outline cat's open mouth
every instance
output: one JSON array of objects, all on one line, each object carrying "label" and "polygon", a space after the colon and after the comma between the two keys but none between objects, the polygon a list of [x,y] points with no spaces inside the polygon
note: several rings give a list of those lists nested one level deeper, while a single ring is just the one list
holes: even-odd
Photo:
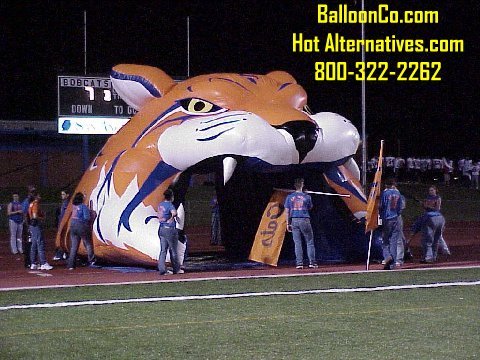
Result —
[{"label": "cat's open mouth", "polygon": [[[318,192],[335,192],[328,185],[323,176],[324,171],[333,167],[332,163],[313,163],[282,166],[273,166],[255,158],[227,155],[223,155],[205,160],[189,168],[178,176],[172,185],[175,195],[175,202],[177,206],[185,202],[192,176],[199,174],[212,174],[215,180],[215,188],[220,208],[222,227],[222,237],[231,258],[238,259],[246,259],[249,252],[264,210],[267,205],[272,194],[277,190],[293,190],[293,183],[295,178],[300,177],[304,178],[308,190]],[[347,158],[338,160],[338,165],[352,163],[354,159]],[[211,199],[203,199],[207,202]]]}]

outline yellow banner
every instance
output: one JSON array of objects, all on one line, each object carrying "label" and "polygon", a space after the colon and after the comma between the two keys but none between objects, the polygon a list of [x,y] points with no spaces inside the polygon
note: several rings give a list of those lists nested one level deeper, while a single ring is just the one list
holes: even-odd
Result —
[{"label": "yellow banner", "polygon": [[379,208],[379,202],[381,187],[382,172],[383,158],[383,145],[384,141],[382,139],[381,142],[380,151],[377,168],[375,175],[374,180],[371,187],[369,197],[367,203],[366,223],[365,224],[366,229],[365,230],[366,233],[374,230],[379,226],[378,222]]},{"label": "yellow banner", "polygon": [[264,212],[256,234],[253,246],[250,253],[249,260],[267,264],[273,266],[277,266],[278,260],[285,236],[287,221],[283,205],[286,197],[288,194],[282,191],[274,191]]}]

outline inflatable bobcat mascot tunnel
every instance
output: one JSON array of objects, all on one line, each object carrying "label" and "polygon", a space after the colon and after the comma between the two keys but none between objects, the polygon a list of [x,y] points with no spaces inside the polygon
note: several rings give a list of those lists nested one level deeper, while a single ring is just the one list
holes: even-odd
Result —
[{"label": "inflatable bobcat mascot tunnel", "polygon": [[[182,227],[184,218],[183,205],[190,177],[196,173],[216,172],[216,188],[220,207],[222,234],[227,253],[231,259],[247,259],[263,212],[276,188],[292,188],[294,177],[305,177],[308,190],[324,190],[328,181],[328,188],[351,196],[342,198],[356,219],[364,216],[366,200],[358,183],[359,169],[352,157],[356,153],[359,143],[359,133],[348,120],[337,114],[327,113],[310,114],[304,110],[307,98],[306,92],[289,73],[277,71],[264,75],[221,73],[194,77],[178,83],[157,67],[123,64],[113,68],[111,75],[113,87],[126,103],[138,110],[137,114],[114,135],[110,137],[83,176],[75,191],[84,193],[90,208],[96,213],[92,231],[95,253],[98,259],[117,264],[155,266],[159,255],[157,205],[163,198],[163,192],[169,187],[173,188]],[[60,225],[56,238],[56,245],[68,251],[70,241],[68,227],[71,211],[70,205]]]}]

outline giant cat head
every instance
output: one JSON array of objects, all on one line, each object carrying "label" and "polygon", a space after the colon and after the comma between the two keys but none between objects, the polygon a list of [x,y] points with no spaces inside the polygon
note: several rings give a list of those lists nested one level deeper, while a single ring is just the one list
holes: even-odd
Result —
[{"label": "giant cat head", "polygon": [[[344,165],[343,171],[359,176],[358,168],[351,158],[357,150],[359,138],[356,128],[345,118],[333,113],[308,114],[305,110],[307,97],[305,91],[288,72],[274,72],[264,75],[222,73],[199,76],[177,83],[161,70],[153,67],[134,65],[119,65],[113,68],[111,79],[117,93],[139,112],[116,134],[111,136],[85,173],[77,188],[86,194],[90,205],[97,215],[92,228],[96,257],[120,263],[155,264],[159,253],[157,205],[162,199],[163,191],[179,179],[180,174],[216,164],[223,168],[223,181],[227,182],[237,167],[254,172],[281,172],[300,167],[316,167],[320,170],[333,169],[339,183],[363,203],[364,199],[360,189],[350,182],[346,183],[338,166]],[[63,220],[57,236],[57,244],[67,248],[69,211]]]}]

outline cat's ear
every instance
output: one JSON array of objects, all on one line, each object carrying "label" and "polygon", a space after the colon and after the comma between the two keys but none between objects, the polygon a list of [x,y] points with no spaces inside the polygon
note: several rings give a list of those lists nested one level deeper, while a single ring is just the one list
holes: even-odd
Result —
[{"label": "cat's ear", "polygon": [[175,85],[175,81],[163,71],[155,67],[142,65],[126,64],[120,64],[113,68],[110,76],[112,83],[114,89],[126,103],[137,111],[148,102],[153,99],[162,97]]}]

